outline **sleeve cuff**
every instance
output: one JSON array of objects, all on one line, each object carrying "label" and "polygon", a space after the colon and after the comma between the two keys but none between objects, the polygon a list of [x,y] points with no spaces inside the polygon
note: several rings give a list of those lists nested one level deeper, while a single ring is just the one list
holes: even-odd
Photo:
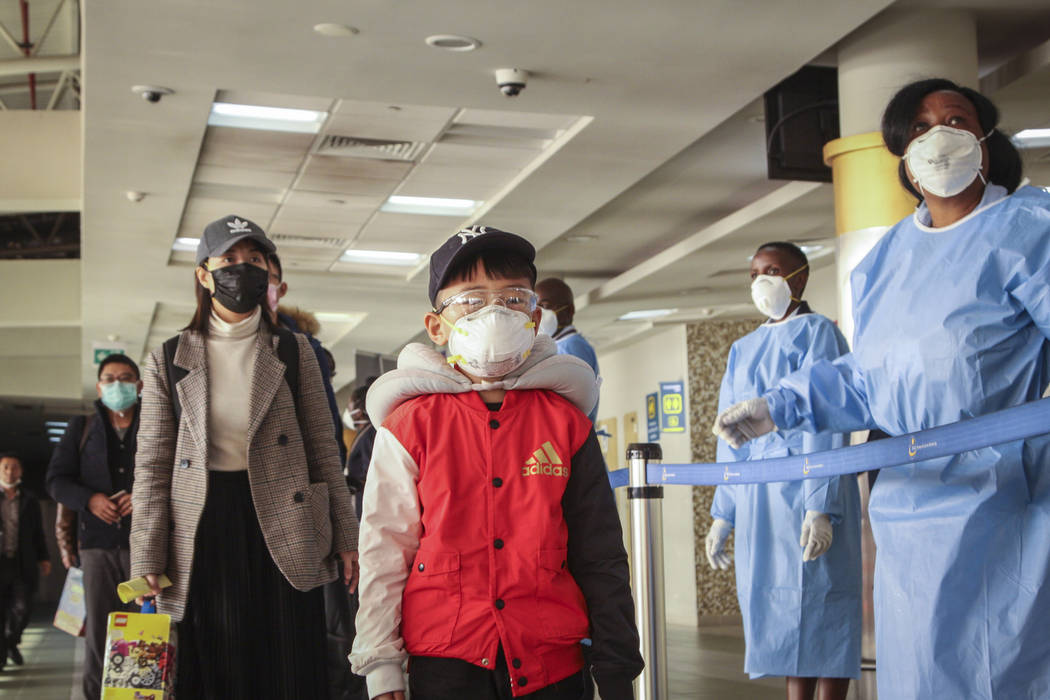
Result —
[{"label": "sleeve cuff", "polygon": [[788,401],[784,395],[786,392],[779,389],[774,389],[765,393],[762,397],[765,399],[770,412],[770,416],[774,423],[777,429],[782,430],[796,428],[798,422],[793,414]]},{"label": "sleeve cuff", "polygon": [[602,700],[634,700],[633,678],[628,675],[614,674],[603,674],[600,678],[596,676],[595,680],[598,687],[599,694]]},{"label": "sleeve cuff", "polygon": [[369,698],[374,698],[381,694],[405,690],[404,676],[400,662],[380,664],[366,674],[366,682]]}]

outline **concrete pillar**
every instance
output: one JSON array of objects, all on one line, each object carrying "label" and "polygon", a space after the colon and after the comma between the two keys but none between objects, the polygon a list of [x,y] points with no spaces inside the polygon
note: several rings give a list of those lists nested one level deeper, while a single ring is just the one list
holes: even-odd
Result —
[{"label": "concrete pillar", "polygon": [[976,89],[978,85],[976,25],[973,17],[965,11],[889,9],[841,41],[838,47],[838,83],[841,138],[828,143],[824,150],[825,162],[832,167],[835,204],[840,329],[851,342],[853,331],[849,274],[880,237],[895,223],[913,211],[916,201],[899,183],[897,173],[899,158],[889,153],[881,139],[881,115],[893,94],[902,86],[917,79],[943,77]]}]

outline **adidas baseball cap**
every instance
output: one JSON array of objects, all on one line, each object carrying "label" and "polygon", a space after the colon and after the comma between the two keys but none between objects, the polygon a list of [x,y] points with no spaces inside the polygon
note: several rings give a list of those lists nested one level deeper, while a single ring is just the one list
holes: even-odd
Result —
[{"label": "adidas baseball cap", "polygon": [[430,258],[429,298],[432,306],[436,306],[437,295],[446,283],[449,273],[456,263],[466,257],[486,250],[497,249],[506,250],[520,255],[528,261],[535,277],[535,250],[532,244],[520,236],[488,226],[473,225],[461,230],[446,241]]},{"label": "adidas baseball cap", "polygon": [[245,239],[251,239],[259,243],[266,253],[274,252],[276,248],[259,226],[250,220],[234,215],[228,215],[207,225],[199,242],[196,253],[196,264],[201,264],[210,257],[216,257],[227,251],[238,242]]}]

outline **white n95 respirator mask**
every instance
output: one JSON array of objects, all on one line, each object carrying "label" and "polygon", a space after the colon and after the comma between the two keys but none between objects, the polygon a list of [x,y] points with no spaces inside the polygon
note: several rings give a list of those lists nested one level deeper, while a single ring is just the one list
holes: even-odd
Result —
[{"label": "white n95 respirator mask", "polygon": [[921,192],[941,197],[951,197],[960,193],[968,187],[981,174],[982,156],[981,144],[992,132],[979,140],[972,132],[941,125],[937,125],[911,141],[904,155],[908,170]]},{"label": "white n95 respirator mask", "polygon": [[458,319],[452,327],[448,344],[449,349],[448,362],[457,365],[474,376],[487,379],[503,377],[523,364],[531,352],[535,338],[535,324],[529,316],[524,313],[493,304]]},{"label": "white n95 respirator mask", "polygon": [[778,320],[785,315],[792,301],[802,301],[793,297],[787,280],[807,268],[808,264],[784,277],[772,275],[757,275],[751,283],[751,293],[753,301],[758,310],[771,319]]},{"label": "white n95 respirator mask", "polygon": [[553,310],[541,307],[541,318],[537,327],[538,333],[543,333],[549,336],[553,337],[558,328],[558,320],[557,315]]}]

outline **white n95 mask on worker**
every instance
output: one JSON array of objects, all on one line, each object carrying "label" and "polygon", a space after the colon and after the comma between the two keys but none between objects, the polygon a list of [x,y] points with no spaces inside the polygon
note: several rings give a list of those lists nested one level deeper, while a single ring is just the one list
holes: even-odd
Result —
[{"label": "white n95 mask on worker", "polygon": [[960,193],[968,187],[981,174],[982,152],[980,145],[992,132],[979,140],[972,132],[941,125],[937,125],[911,141],[904,156],[909,172],[921,191],[940,197],[951,197]]},{"label": "white n95 mask on worker", "polygon": [[770,275],[757,275],[751,283],[751,291],[753,302],[760,312],[773,320],[777,320],[783,317],[789,308],[792,301],[802,301],[793,297],[787,280],[807,268],[808,263],[785,277]]},{"label": "white n95 mask on worker", "polygon": [[558,328],[558,322],[557,315],[553,310],[541,307],[541,317],[537,329],[539,333],[543,333],[549,336],[553,337]]},{"label": "white n95 mask on worker", "polygon": [[535,338],[535,324],[527,314],[493,304],[458,319],[452,327],[448,344],[449,348],[448,362],[456,365],[473,375],[483,378],[498,378],[504,376],[523,364],[531,352]]}]

